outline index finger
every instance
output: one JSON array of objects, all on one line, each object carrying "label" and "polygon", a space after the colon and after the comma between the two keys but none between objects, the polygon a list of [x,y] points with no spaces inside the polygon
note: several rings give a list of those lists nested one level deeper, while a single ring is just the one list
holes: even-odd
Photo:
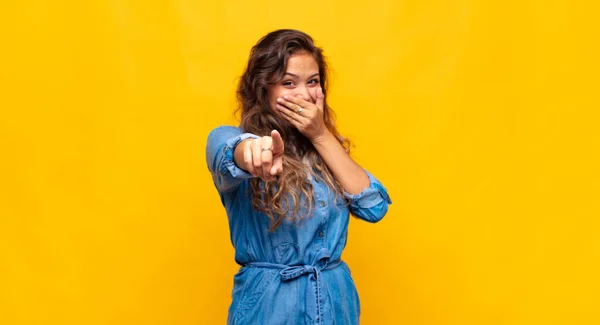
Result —
[{"label": "index finger", "polygon": [[279,154],[284,152],[284,143],[282,138],[280,134],[277,130],[272,130],[271,134],[272,142],[272,146],[273,154]]}]

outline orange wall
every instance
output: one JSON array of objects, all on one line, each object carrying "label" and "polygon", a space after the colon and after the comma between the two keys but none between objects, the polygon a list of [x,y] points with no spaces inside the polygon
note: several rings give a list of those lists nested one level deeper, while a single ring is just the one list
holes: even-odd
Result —
[{"label": "orange wall", "polygon": [[280,27],[303,29],[324,47],[333,69],[330,97],[341,131],[355,141],[355,158],[385,183],[394,201],[386,220],[374,225],[352,220],[345,260],[351,265],[361,298],[364,324],[600,324],[600,245],[598,93],[598,11],[582,1],[337,1],[315,2],[243,1],[12,1],[0,10],[2,95],[0,141],[0,324],[224,324],[235,266],[224,213],[204,162],[206,134],[215,126],[233,123],[234,89],[251,47],[265,33]]}]

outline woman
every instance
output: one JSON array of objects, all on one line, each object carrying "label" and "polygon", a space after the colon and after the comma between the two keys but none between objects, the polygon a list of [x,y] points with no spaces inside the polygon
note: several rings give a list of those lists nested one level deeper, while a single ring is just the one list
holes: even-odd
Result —
[{"label": "woman", "polygon": [[235,260],[241,267],[235,277],[227,324],[358,324],[360,312],[359,298],[348,267],[340,258],[346,243],[349,213],[370,223],[383,219],[391,202],[386,190],[378,180],[350,158],[348,143],[336,130],[331,109],[326,100],[327,79],[326,66],[321,49],[315,46],[311,37],[297,30],[277,30],[263,37],[252,49],[246,70],[241,79],[237,92],[241,111],[241,127],[221,126],[209,133],[206,154],[208,166],[228,216],[231,240],[235,249]]}]

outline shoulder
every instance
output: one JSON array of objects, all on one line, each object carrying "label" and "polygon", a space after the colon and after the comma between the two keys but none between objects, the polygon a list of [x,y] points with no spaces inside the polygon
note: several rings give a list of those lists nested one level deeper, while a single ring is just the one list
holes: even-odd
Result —
[{"label": "shoulder", "polygon": [[225,125],[221,125],[212,129],[209,133],[209,135],[214,133],[223,132],[237,132],[241,133],[242,132],[241,128],[237,127],[238,126]]},{"label": "shoulder", "polygon": [[239,135],[243,132],[242,131],[239,127],[226,125],[222,125],[213,129],[209,132],[208,137],[209,141],[214,138],[229,137]]}]

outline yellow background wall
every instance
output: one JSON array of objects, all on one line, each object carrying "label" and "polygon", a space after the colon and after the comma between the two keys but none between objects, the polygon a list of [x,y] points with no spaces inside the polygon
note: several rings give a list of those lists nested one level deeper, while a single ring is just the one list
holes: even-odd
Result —
[{"label": "yellow background wall", "polygon": [[394,202],[385,220],[374,225],[352,219],[345,259],[351,266],[361,297],[364,324],[600,324],[600,251],[598,75],[598,12],[591,1],[306,1],[190,1],[11,1],[1,7],[0,221],[0,324],[224,324],[235,266],[225,215],[205,165],[204,149],[207,132],[220,124],[233,124],[234,89],[252,45],[267,32],[279,28],[296,28],[309,32],[326,51],[333,69],[330,97],[341,131],[355,141],[355,158],[386,184]]}]

